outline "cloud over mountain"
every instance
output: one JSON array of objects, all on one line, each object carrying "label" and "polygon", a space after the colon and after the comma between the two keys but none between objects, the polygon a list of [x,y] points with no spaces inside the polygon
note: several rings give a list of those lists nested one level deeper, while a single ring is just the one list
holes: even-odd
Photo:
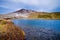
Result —
[{"label": "cloud over mountain", "polygon": [[[59,7],[59,9],[60,9],[60,0],[1,0],[0,3],[1,4],[0,7],[2,7],[2,8],[10,9],[11,10],[15,11],[15,10],[22,9],[22,8],[25,8],[25,9],[32,9],[37,11],[47,11],[47,12],[51,12],[51,11],[57,11],[53,9],[57,9]],[[59,11],[60,11],[60,10]]]}]

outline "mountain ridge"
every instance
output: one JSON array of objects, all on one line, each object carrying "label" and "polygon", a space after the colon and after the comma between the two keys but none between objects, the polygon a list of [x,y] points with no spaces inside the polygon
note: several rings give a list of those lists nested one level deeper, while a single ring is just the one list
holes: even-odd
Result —
[{"label": "mountain ridge", "polygon": [[36,18],[41,19],[60,19],[60,12],[50,12],[52,13],[48,12],[50,13],[46,12],[39,12],[32,10],[23,9],[13,12],[1,15],[0,18],[1,19],[5,19],[3,18],[7,19],[5,18],[14,19],[24,19],[22,18],[27,19],[38,19]]}]

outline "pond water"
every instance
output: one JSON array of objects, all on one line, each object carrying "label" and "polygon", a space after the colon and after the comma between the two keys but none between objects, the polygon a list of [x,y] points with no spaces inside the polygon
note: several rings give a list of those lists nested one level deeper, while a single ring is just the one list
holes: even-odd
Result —
[{"label": "pond water", "polygon": [[37,20],[31,19],[32,20],[25,19],[22,19],[18,20],[13,20],[13,22],[16,23],[14,24],[23,28],[26,27],[30,27],[33,28],[31,27],[41,28],[39,27],[45,28],[52,29],[57,32],[60,32],[60,20],[47,20],[35,19]]}]

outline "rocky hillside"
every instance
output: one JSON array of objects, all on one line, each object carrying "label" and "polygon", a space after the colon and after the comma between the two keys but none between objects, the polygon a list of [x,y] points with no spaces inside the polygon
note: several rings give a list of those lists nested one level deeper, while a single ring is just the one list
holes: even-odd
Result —
[{"label": "rocky hillside", "polygon": [[0,20],[0,40],[24,40],[25,33],[24,32],[21,28],[19,28],[16,26],[11,22]]},{"label": "rocky hillside", "polygon": [[39,12],[31,10],[22,9],[14,12],[13,12],[1,15],[0,14],[0,19],[6,18],[7,20],[7,18],[10,19],[24,19],[22,18],[31,19],[60,19],[60,12],[50,12],[52,13],[44,12]]}]

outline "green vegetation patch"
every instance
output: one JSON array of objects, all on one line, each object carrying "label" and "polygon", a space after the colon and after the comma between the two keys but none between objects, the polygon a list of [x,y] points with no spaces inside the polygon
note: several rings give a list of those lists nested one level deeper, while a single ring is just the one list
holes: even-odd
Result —
[{"label": "green vegetation patch", "polygon": [[6,30],[3,29],[5,29],[6,21],[0,20],[0,34],[5,33]]}]

